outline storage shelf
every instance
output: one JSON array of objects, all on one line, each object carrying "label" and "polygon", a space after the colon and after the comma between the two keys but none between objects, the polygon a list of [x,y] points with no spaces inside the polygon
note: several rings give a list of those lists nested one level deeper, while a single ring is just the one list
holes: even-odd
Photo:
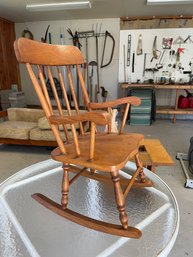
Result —
[{"label": "storage shelf", "polygon": [[156,109],[156,113],[159,114],[185,114],[183,115],[193,114],[193,109],[175,109],[175,107],[167,106],[169,107],[163,106],[157,106]]}]

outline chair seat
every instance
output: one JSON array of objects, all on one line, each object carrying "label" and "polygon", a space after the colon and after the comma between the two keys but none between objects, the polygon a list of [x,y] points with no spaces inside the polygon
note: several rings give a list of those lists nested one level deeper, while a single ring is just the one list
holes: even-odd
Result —
[{"label": "chair seat", "polygon": [[144,136],[141,134],[133,134],[135,133],[127,134],[116,134],[110,133],[112,134],[96,134],[95,149],[95,153],[94,158],[91,162],[89,159],[89,144],[90,136],[86,135],[79,138],[81,156],[77,157],[76,155],[74,143],[66,145],[67,154],[62,154],[59,148],[54,149],[51,154],[53,159],[60,162],[64,163],[68,163],[81,166],[104,171],[109,172],[115,171],[120,169],[125,166],[128,160],[136,154],[138,150],[138,146],[143,142]]}]

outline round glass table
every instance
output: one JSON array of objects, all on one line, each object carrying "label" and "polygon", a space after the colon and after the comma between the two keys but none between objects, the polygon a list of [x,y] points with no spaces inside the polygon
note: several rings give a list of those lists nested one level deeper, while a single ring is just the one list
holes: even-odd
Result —
[{"label": "round glass table", "polygon": [[[129,193],[126,199],[126,203],[130,226],[135,226],[142,231],[142,237],[139,239],[133,239],[115,236],[92,230],[73,223],[55,214],[41,205],[30,196],[35,193],[42,193],[56,202],[60,203],[61,191],[62,171],[61,164],[52,160],[48,160],[28,167],[20,171],[5,181],[0,186],[0,256],[4,257],[39,256],[51,257],[55,256],[60,257],[105,257],[109,256],[114,257],[140,257],[167,256],[172,248],[177,237],[179,225],[179,212],[177,202],[172,192],[166,183],[155,174],[145,169],[146,176],[152,181],[154,186],[141,189],[132,189]],[[104,183],[81,176],[70,188],[69,199],[69,208],[93,218],[119,224],[118,214],[114,197],[113,186],[109,183]],[[129,161],[124,169],[120,172],[122,177],[129,178],[135,168],[135,164]]]}]

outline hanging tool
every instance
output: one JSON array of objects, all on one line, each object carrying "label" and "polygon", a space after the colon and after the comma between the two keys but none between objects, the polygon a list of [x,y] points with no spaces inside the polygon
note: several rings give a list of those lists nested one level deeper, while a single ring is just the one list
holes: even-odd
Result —
[{"label": "hanging tool", "polygon": [[[41,38],[41,42],[44,43],[48,42],[47,41],[47,37],[50,26],[51,25],[48,25],[45,33],[44,37]],[[42,64],[42,72],[45,79],[46,79],[46,76],[44,67]]]},{"label": "hanging tool", "polygon": [[158,64],[156,64],[156,68],[159,69],[163,68],[163,64],[162,66],[161,61],[162,61],[164,54],[165,56],[166,50],[165,48],[164,51],[162,53]]},{"label": "hanging tool", "polygon": [[49,40],[49,44],[53,44],[52,43],[51,33],[49,31],[48,36]]},{"label": "hanging tool", "polygon": [[142,43],[142,34],[140,34],[138,38],[138,41],[136,53],[138,55],[142,55],[143,54]]},{"label": "hanging tool", "polygon": [[99,69],[99,58],[98,43],[98,38],[100,34],[101,30],[101,25],[98,33],[98,30],[97,32],[98,27],[98,23],[96,26],[95,38],[96,46],[96,55],[97,71],[97,84],[95,86],[95,102],[98,102],[98,98],[100,91],[100,87],[99,83],[100,85]]},{"label": "hanging tool", "polygon": [[90,97],[91,103],[93,100],[93,83],[92,78],[93,80],[93,72],[94,74],[93,69],[94,66],[97,67],[97,62],[95,61],[90,61],[88,65],[92,67],[91,70],[91,75],[89,76],[89,80],[90,84],[89,82],[90,86]]},{"label": "hanging tool", "polygon": [[131,50],[131,34],[129,34],[128,37],[127,51],[127,66],[130,66]]},{"label": "hanging tool", "polygon": [[[69,27],[67,30],[67,31],[71,36],[72,37],[73,45],[77,47],[81,50],[82,45],[79,40],[79,36],[77,31],[75,31],[74,35]],[[76,76],[77,80],[76,85],[77,97],[78,105],[80,105],[80,92],[79,83],[79,79],[77,71],[76,72]]]},{"label": "hanging tool", "polygon": [[184,43],[184,39],[180,36],[178,36],[178,39],[177,37],[173,43],[174,44],[179,44],[180,45]]},{"label": "hanging tool", "polygon": [[152,52],[153,56],[151,60],[152,63],[153,59],[157,59],[156,60],[158,59],[160,55],[160,51],[158,50],[157,49],[157,36],[154,37]]},{"label": "hanging tool", "polygon": [[88,48],[88,38],[94,36],[94,31],[92,30],[88,31],[86,31],[78,32],[78,38],[85,38],[86,44],[86,57],[87,71],[86,75],[87,81],[87,89],[88,95],[90,94],[89,79],[88,64],[89,59]]},{"label": "hanging tool", "polygon": [[70,28],[68,28],[67,31],[70,35],[71,36],[73,41],[73,45],[76,46],[81,50],[82,45],[79,40],[78,32],[76,30],[74,34],[72,32]]},{"label": "hanging tool", "polygon": [[46,30],[45,35],[45,36],[41,38],[41,42],[46,43],[47,41],[47,37],[50,26],[49,24]]},{"label": "hanging tool", "polygon": [[102,91],[101,94],[101,96],[103,100],[103,102],[106,102],[107,97],[108,93],[107,89],[106,91],[104,87],[100,87]]},{"label": "hanging tool", "polygon": [[[105,37],[103,49],[102,56],[101,64],[100,68],[103,68],[107,66],[111,63],[113,57],[115,45],[115,40],[113,36],[107,31],[105,31]],[[104,56],[106,45],[107,36],[108,38],[109,36],[112,40],[112,48],[110,57],[109,61],[105,64],[103,64]]]},{"label": "hanging tool", "polygon": [[171,60],[172,62],[173,60],[174,55],[175,57],[175,50],[170,50],[169,53]]},{"label": "hanging tool", "polygon": [[[63,65],[62,70],[63,76],[66,88],[67,92],[69,89],[70,88],[66,86],[68,85],[67,79],[65,67]],[[60,28],[60,43],[61,45],[65,45],[65,44],[64,29]]]},{"label": "hanging tool", "polygon": [[193,41],[191,39],[191,35],[188,35],[186,39],[185,38],[184,43],[186,43],[188,41],[192,43],[193,43]]},{"label": "hanging tool", "polygon": [[133,51],[132,62],[132,73],[134,73],[135,59],[135,53]]},{"label": "hanging tool", "polygon": [[143,72],[143,76],[145,76],[146,66],[146,61],[147,53],[145,53],[144,56],[144,61]]},{"label": "hanging tool", "polygon": [[124,74],[124,82],[126,82],[126,58],[125,54],[126,56],[125,49],[125,44],[123,44],[123,60],[124,70],[123,68]]},{"label": "hanging tool", "polygon": [[27,28],[25,29],[24,29],[22,33],[22,37],[23,37],[33,40],[34,38],[32,32]]}]

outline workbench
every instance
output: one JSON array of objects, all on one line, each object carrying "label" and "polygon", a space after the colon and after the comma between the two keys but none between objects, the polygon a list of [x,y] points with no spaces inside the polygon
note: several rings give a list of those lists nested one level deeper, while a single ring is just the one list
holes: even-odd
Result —
[{"label": "workbench", "polygon": [[170,156],[164,147],[158,139],[145,139],[143,143],[144,144],[140,146],[140,158],[143,164],[143,166],[154,172],[156,171],[156,167],[159,166],[173,166],[174,164],[174,163]]},{"label": "workbench", "polygon": [[176,115],[193,115],[193,109],[178,109],[178,105],[179,91],[184,89],[193,90],[193,85],[183,85],[177,84],[173,85],[165,84],[129,84],[125,82],[121,83],[120,84],[121,89],[122,93],[122,96],[127,96],[127,93],[128,89],[137,88],[148,88],[162,90],[166,89],[175,90],[175,105],[173,106],[156,106],[156,114],[169,114],[173,115],[173,116],[172,120],[174,124],[176,121]]}]

